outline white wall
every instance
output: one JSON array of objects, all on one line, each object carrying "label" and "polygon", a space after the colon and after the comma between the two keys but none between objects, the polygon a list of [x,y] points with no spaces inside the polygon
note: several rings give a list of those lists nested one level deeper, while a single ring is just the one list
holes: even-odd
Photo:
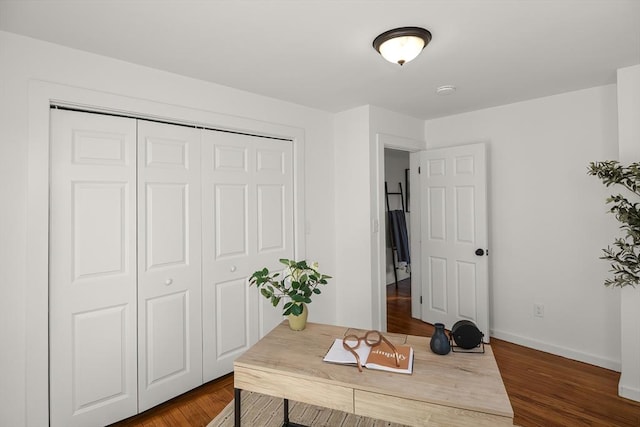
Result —
[{"label": "white wall", "polygon": [[[489,231],[490,243],[490,293],[492,336],[613,369],[620,369],[620,328],[618,292],[601,285],[608,274],[608,263],[598,259],[617,231],[615,220],[606,215],[604,202],[608,192],[596,178],[586,175],[589,161],[617,158],[616,85],[608,85],[429,121],[425,124],[428,149],[477,142],[486,142],[488,150]],[[533,317],[533,303],[544,304],[544,318]]]},{"label": "white wall", "polygon": [[334,131],[335,151],[335,198],[336,250],[337,302],[338,324],[366,328],[372,327],[371,262],[369,252],[371,245],[371,236],[369,180],[369,106],[364,106],[337,114],[334,118]]},{"label": "white wall", "polygon": [[[30,132],[29,105],[31,82],[38,80],[87,89],[108,95],[113,94],[172,108],[187,108],[198,114],[209,113],[234,120],[241,118],[274,125],[295,128],[304,136],[305,150],[304,173],[306,210],[306,248],[300,248],[308,259],[319,261],[323,272],[334,276],[336,271],[334,252],[335,245],[334,208],[333,152],[331,116],[327,113],[225,87],[55,45],[0,31],[0,147],[0,199],[4,203],[0,213],[0,321],[2,348],[0,352],[0,426],[43,425],[42,410],[31,411],[35,407],[45,408],[46,385],[39,388],[35,399],[29,378],[27,358],[40,360],[47,355],[36,354],[28,348],[27,325],[34,321],[29,310],[31,302],[27,297],[35,291],[26,279],[31,257],[27,250],[27,181],[28,171],[27,146]],[[328,285],[311,307],[310,320],[331,323],[336,321],[336,286]],[[46,312],[37,315],[46,319]]]},{"label": "white wall", "polygon": [[[384,179],[387,184],[389,193],[399,193],[400,189],[399,182],[402,186],[402,199],[400,195],[389,195],[388,199],[390,210],[403,210],[402,202],[403,198],[406,208],[406,191],[407,183],[405,177],[405,170],[409,168],[409,152],[405,151],[390,149],[385,149],[384,172]],[[386,271],[385,284],[395,284],[393,257],[389,233],[389,223],[387,220],[384,232],[386,244],[385,246],[386,252]],[[409,272],[404,268],[398,268],[397,273],[398,281],[403,280],[410,277]],[[405,212],[408,233],[410,236],[410,212]]]},{"label": "white wall", "polygon": [[412,151],[424,146],[424,121],[372,106],[362,106],[334,115],[335,172],[336,234],[336,271],[339,276],[337,305],[338,323],[356,327],[386,329],[386,293],[384,265],[384,194],[383,159],[385,146]]},{"label": "white wall", "polygon": [[[626,287],[620,290],[621,296],[621,326],[622,348],[621,360],[622,364],[621,375],[619,386],[619,394],[624,397],[635,400],[640,402],[640,289]],[[640,161],[640,65],[618,69],[617,77],[618,93],[619,159],[624,164]],[[614,236],[622,236],[620,231]]]}]

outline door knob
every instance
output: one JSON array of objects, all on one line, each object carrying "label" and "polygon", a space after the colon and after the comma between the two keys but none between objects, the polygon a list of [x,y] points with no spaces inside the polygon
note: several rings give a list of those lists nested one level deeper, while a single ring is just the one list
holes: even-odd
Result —
[{"label": "door knob", "polygon": [[485,252],[483,249],[479,248],[477,250],[476,248],[475,254],[478,256],[482,256],[486,253]]},{"label": "door knob", "polygon": [[233,266],[231,266],[230,270],[231,272],[235,272],[236,270],[237,269],[235,265]]},{"label": "door knob", "polygon": [[174,281],[170,278],[168,279],[166,279],[165,284],[166,285],[168,286],[172,284],[173,282]]}]

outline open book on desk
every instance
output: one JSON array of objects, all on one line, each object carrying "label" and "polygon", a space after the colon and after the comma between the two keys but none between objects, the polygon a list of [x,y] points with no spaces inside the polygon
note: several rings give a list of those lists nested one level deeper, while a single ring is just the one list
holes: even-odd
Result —
[{"label": "open book on desk", "polygon": [[[362,366],[371,369],[387,371],[400,373],[411,374],[413,366],[413,351],[412,347],[405,345],[395,345],[399,357],[400,367],[396,366],[395,356],[393,351],[384,341],[375,347],[371,347],[363,343],[355,350],[358,354],[363,364]],[[343,347],[343,338],[337,338],[323,359],[323,361],[331,363],[356,365],[357,363],[354,355],[348,350]]]}]

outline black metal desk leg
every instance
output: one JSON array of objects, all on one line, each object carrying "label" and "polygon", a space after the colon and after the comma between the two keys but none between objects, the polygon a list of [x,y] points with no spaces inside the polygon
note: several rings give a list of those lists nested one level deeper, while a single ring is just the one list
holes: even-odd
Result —
[{"label": "black metal desk leg", "polygon": [[238,388],[234,388],[234,416],[235,414],[234,420],[235,418],[234,425],[236,427],[241,427],[241,392],[242,390]]},{"label": "black metal desk leg", "polygon": [[306,426],[299,424],[290,422],[289,419],[289,400],[285,398],[283,401],[284,414],[283,421],[283,427],[306,427]]},{"label": "black metal desk leg", "polygon": [[283,426],[288,426],[289,424],[289,403],[288,399],[284,399],[283,405],[284,409],[284,422]]}]

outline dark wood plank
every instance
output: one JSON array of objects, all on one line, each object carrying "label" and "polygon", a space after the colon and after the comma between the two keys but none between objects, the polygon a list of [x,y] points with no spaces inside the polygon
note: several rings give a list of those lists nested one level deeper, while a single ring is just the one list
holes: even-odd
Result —
[{"label": "dark wood plank", "polygon": [[[515,414],[514,423],[524,427],[584,426],[605,426],[640,427],[640,403],[618,397],[617,389],[620,373],[531,349],[496,339],[491,339],[491,345]],[[196,426],[206,426],[233,398],[233,375],[227,375],[134,417],[115,424],[120,427],[141,426],[157,427]],[[387,286],[388,331],[421,336],[432,336],[433,326],[411,317],[410,282],[405,280],[399,283],[397,290],[394,285]]]}]

